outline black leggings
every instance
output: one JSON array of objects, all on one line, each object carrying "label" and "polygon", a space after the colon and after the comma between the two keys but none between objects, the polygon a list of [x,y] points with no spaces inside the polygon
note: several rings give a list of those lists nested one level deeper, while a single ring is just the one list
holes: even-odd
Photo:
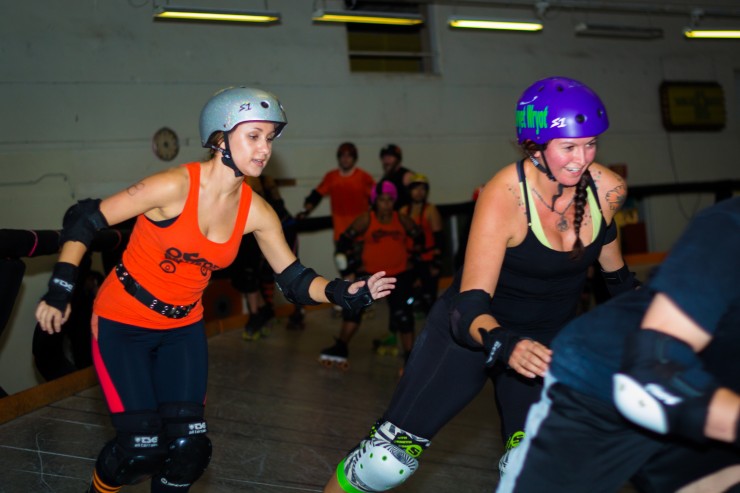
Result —
[{"label": "black leggings", "polygon": [[93,355],[96,370],[111,413],[157,410],[162,403],[185,402],[203,405],[205,401],[208,369],[207,342],[203,320],[181,328],[163,330],[146,329],[98,317],[98,340],[93,342]]},{"label": "black leggings", "polygon": [[504,442],[512,434],[523,429],[529,407],[538,401],[543,382],[541,378],[527,379],[502,366],[487,370],[484,365],[485,357],[483,351],[475,351],[461,346],[453,340],[449,322],[449,293],[437,300],[430,313],[425,326],[417,339],[407,365],[383,418],[410,433],[431,440],[441,428],[475,398],[489,379],[493,381],[496,392],[496,401],[501,420],[502,436]]}]

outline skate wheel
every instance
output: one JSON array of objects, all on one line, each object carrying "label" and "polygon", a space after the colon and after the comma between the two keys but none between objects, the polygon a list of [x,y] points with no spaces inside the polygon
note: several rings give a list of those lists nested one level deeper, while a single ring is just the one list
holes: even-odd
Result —
[{"label": "skate wheel", "polygon": [[343,361],[345,362],[340,362],[336,363],[336,367],[341,370],[344,371],[345,371],[349,370],[349,366],[350,366],[348,361]]},{"label": "skate wheel", "polygon": [[319,362],[320,365],[326,368],[332,368],[334,365],[333,361],[326,359],[319,358],[318,362]]}]

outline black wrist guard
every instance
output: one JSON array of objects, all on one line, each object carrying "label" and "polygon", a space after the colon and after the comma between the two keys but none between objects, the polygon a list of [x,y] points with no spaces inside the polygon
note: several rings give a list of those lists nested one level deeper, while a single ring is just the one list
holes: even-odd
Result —
[{"label": "black wrist guard", "polygon": [[508,361],[515,346],[522,338],[509,330],[499,326],[490,331],[480,328],[478,330],[482,338],[484,350],[487,354],[487,358],[485,364],[486,367],[492,367],[498,361],[508,365]]},{"label": "black wrist guard", "polygon": [[609,291],[611,297],[614,297],[624,292],[632,290],[641,285],[640,281],[635,278],[634,273],[630,271],[626,263],[625,263],[622,268],[612,272],[606,272],[602,270],[602,275],[606,283],[607,290]]},{"label": "black wrist guard", "polygon": [[64,314],[67,306],[70,303],[75,284],[78,268],[72,264],[64,262],[57,262],[54,267],[51,277],[48,284],[48,291],[41,299],[51,306],[59,310]]},{"label": "black wrist guard", "polygon": [[350,294],[348,290],[353,283],[342,279],[335,279],[329,282],[325,289],[326,296],[330,302],[350,311],[355,313],[374,302],[370,293],[367,282],[368,276],[358,278],[355,282],[364,280],[365,284],[354,294]]}]

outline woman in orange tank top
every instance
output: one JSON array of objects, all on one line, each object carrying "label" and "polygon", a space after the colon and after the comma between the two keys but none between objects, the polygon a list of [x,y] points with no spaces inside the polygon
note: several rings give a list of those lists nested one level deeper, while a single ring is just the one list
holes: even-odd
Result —
[{"label": "woman in orange tank top", "polygon": [[[407,241],[411,238],[423,241],[422,232],[410,218],[394,211],[394,203],[397,197],[397,189],[391,181],[381,180],[373,190],[371,198],[373,204],[372,210],[358,216],[355,220],[340,237],[337,243],[337,255],[349,257],[353,256],[352,250],[358,244],[355,240],[361,237],[363,241],[361,272],[372,272],[380,265],[384,266],[385,271],[396,278],[396,287],[388,297],[389,309],[389,328],[394,340],[396,334],[400,333],[401,343],[406,361],[414,340],[414,327],[413,308],[406,301],[412,294],[412,277],[407,249]],[[334,346],[328,347],[321,352],[320,361],[328,365],[334,364],[347,369],[348,344],[359,328],[362,313],[352,313],[345,310],[342,315],[343,319],[339,335]],[[381,340],[376,343],[380,350]],[[395,349],[395,339],[391,345]]]},{"label": "woman in orange tank top", "polygon": [[408,205],[401,207],[400,212],[409,216],[421,229],[424,235],[424,242],[419,247],[409,243],[411,257],[412,269],[414,273],[414,305],[426,316],[437,297],[441,265],[441,248],[443,244],[443,232],[442,219],[438,209],[434,204],[428,202],[429,187],[429,180],[424,174],[416,173],[407,187],[411,201]]},{"label": "woman in orange tank top", "polygon": [[355,283],[339,280],[329,281],[301,265],[285,240],[281,224],[273,209],[245,183],[245,177],[259,177],[271,157],[273,140],[279,136],[288,122],[281,104],[273,94],[257,89],[236,86],[216,93],[200,112],[201,143],[212,151],[208,161],[190,163],[149,176],[129,188],[103,200],[83,200],[66,211],[61,239],[62,248],[47,291],[35,314],[43,331],[57,333],[69,315],[76,271],[97,230],[136,217],[136,223],[120,264],[112,271],[100,289],[94,305],[92,358],[118,435],[100,451],[89,492],[109,493],[150,478],[152,493],[185,492],[201,476],[210,461],[211,449],[204,418],[207,377],[207,345],[203,323],[201,298],[213,271],[227,267],[235,258],[243,235],[253,233],[276,276],[276,281],[289,301],[302,304],[331,302],[350,309],[359,309],[392,291],[394,280],[381,272]]}]

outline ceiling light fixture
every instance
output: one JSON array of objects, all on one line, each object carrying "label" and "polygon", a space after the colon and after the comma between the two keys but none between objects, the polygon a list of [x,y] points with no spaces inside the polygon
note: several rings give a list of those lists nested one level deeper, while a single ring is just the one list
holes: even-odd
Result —
[{"label": "ceiling light fixture", "polygon": [[365,11],[354,10],[350,11],[332,11],[320,9],[314,12],[312,17],[313,21],[320,22],[359,23],[368,24],[378,24],[408,26],[422,24],[423,22],[421,15],[417,14]]},{"label": "ceiling light fixture", "polygon": [[722,28],[718,27],[700,28],[698,26],[702,19],[707,13],[703,9],[698,8],[691,10],[690,17],[690,21],[689,26],[683,29],[683,33],[686,38],[695,39],[740,39],[740,29],[736,28]]},{"label": "ceiling light fixture", "polygon": [[280,19],[280,14],[276,12],[264,11],[253,11],[210,9],[206,9],[186,7],[179,7],[166,5],[155,8],[154,19],[171,20],[190,20],[201,21],[263,23],[277,23]]},{"label": "ceiling light fixture", "polygon": [[491,30],[510,30],[535,32],[543,29],[543,23],[533,20],[516,20],[470,17],[453,16],[448,19],[448,23],[451,27],[458,28],[486,29]]},{"label": "ceiling light fixture", "polygon": [[688,27],[683,29],[684,37],[694,39],[740,39],[740,29],[701,28],[694,28]]},{"label": "ceiling light fixture", "polygon": [[624,25],[602,24],[587,22],[581,22],[574,27],[575,35],[582,36],[606,37],[619,38],[646,39],[655,39],[662,38],[664,33],[661,28]]}]

